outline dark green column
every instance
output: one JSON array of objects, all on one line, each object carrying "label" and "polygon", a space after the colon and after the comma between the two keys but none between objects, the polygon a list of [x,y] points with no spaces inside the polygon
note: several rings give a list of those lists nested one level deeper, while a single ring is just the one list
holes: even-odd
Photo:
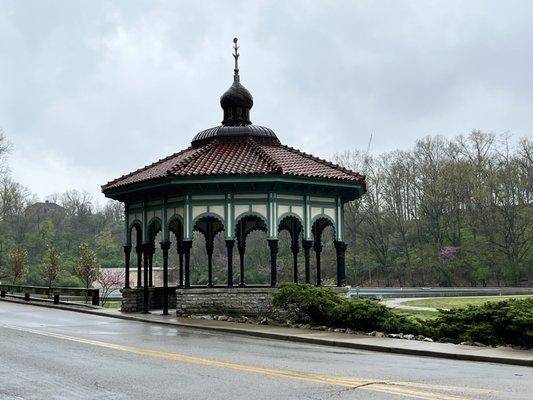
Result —
[{"label": "dark green column", "polygon": [[170,248],[171,243],[169,241],[161,243],[161,248],[163,252],[163,309],[163,315],[169,315],[168,308],[168,252]]},{"label": "dark green column", "polygon": [[337,267],[337,287],[341,287],[345,286],[346,282],[345,263],[345,253],[347,246],[343,241],[335,241],[334,244],[336,249]]},{"label": "dark green column", "polygon": [[130,288],[130,258],[132,246],[130,245],[126,245],[125,247],[124,245],[125,263],[125,288]]},{"label": "dark green column", "polygon": [[277,283],[277,262],[278,244],[278,240],[276,239],[270,239],[269,238],[268,243],[270,249],[271,267],[271,271],[270,286],[272,287],[276,287]]}]

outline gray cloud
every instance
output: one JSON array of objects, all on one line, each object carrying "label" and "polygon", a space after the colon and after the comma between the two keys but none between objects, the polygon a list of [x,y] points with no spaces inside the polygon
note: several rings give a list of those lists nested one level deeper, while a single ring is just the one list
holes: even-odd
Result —
[{"label": "gray cloud", "polygon": [[386,1],[194,2],[181,2],[3,1],[0,8],[0,124],[16,147],[11,160],[14,176],[40,196],[74,187],[98,194],[101,183],[187,146],[196,131],[218,124],[222,114],[217,99],[232,81],[231,38],[240,37],[242,81],[255,97],[252,121],[272,127],[283,142],[326,158],[347,148],[365,148],[373,132],[373,152],[410,147],[416,139],[428,134],[457,135],[475,128],[497,132],[509,131],[517,136],[531,136],[533,96],[532,3],[527,1]]}]

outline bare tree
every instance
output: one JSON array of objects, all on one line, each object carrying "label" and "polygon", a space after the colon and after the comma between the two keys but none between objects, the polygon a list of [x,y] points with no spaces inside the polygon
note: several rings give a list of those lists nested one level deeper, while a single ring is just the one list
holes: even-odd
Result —
[{"label": "bare tree", "polygon": [[48,248],[43,257],[43,274],[47,281],[49,289],[53,284],[56,280],[61,272],[62,268],[62,261],[61,259],[62,255],[57,247],[52,246]]},{"label": "bare tree", "polygon": [[77,264],[75,269],[77,274],[83,281],[87,289],[91,287],[93,283],[97,280],[99,273],[100,266],[95,252],[90,249],[87,243],[82,243],[79,247],[79,256]]},{"label": "bare tree", "polygon": [[123,287],[124,283],[125,276],[124,271],[118,269],[111,268],[101,269],[96,280],[101,287],[101,307],[105,306],[110,296],[114,291]]},{"label": "bare tree", "polygon": [[9,255],[8,262],[8,267],[12,276],[12,280],[13,284],[17,281],[16,280],[25,274],[27,267],[28,253],[26,249],[22,246],[18,246],[18,247],[12,250]]}]

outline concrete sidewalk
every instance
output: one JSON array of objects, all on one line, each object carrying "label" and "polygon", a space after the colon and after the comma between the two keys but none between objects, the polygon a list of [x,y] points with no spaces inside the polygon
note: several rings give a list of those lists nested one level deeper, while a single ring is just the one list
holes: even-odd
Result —
[{"label": "concrete sidewalk", "polygon": [[401,354],[483,362],[488,362],[526,366],[533,366],[533,350],[520,350],[504,347],[476,347],[442,343],[421,342],[421,341],[374,337],[362,335],[339,333],[275,326],[237,323],[221,321],[180,318],[173,315],[163,316],[160,311],[155,310],[149,314],[125,314],[113,309],[92,309],[81,307],[29,302],[7,299],[2,300],[72,311],[133,321],[156,323],[165,325],[246,335],[270,339],[290,341],[304,343]]}]

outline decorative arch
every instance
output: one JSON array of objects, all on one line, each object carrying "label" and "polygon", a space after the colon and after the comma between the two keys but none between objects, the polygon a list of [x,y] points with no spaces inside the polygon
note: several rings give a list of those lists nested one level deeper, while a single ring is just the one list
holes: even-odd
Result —
[{"label": "decorative arch", "polygon": [[237,238],[239,246],[245,245],[246,237],[252,232],[258,230],[262,231],[268,234],[268,223],[266,219],[262,214],[254,212],[247,212],[239,215],[235,220],[235,237]]},{"label": "decorative arch", "polygon": [[278,218],[277,224],[279,228],[279,225],[283,219],[290,218],[294,218],[299,221],[299,222],[303,227],[304,223],[304,222],[302,218],[297,214],[293,212],[289,211],[284,213],[280,216]]},{"label": "decorative arch", "polygon": [[154,242],[155,239],[157,235],[162,229],[162,220],[158,217],[154,217],[148,222],[147,227],[148,238],[150,242]]},{"label": "decorative arch", "polygon": [[131,243],[131,235],[133,230],[135,229],[136,233],[136,245],[138,245],[143,242],[142,241],[143,236],[142,223],[140,220],[136,219],[129,224],[127,241],[130,245]]},{"label": "decorative arch", "polygon": [[262,221],[268,229],[268,220],[266,216],[258,212],[254,211],[247,211],[240,214],[236,217],[234,219],[234,225],[236,228],[238,224],[242,219],[250,217],[256,217]]},{"label": "decorative arch", "polygon": [[313,236],[316,242],[317,237],[320,241],[320,237],[323,231],[326,227],[331,226],[334,232],[334,235],[336,235],[336,228],[335,221],[329,216],[325,214],[321,214],[316,216],[312,220],[311,225],[311,229]]},{"label": "decorative arch", "polygon": [[184,223],[183,219],[180,215],[176,214],[174,214],[167,222],[168,231],[174,233],[174,234],[178,240],[182,240],[184,236]]},{"label": "decorative arch", "polygon": [[216,213],[210,212],[204,212],[195,217],[192,221],[192,224],[193,230],[198,221],[203,219],[209,217],[213,218],[217,220],[224,226],[225,226],[225,221],[224,217]]}]

